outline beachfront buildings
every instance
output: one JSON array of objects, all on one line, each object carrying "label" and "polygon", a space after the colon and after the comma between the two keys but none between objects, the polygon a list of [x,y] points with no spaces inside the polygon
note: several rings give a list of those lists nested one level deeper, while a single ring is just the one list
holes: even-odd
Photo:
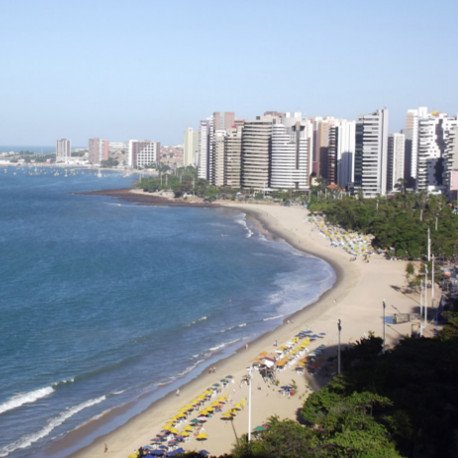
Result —
[{"label": "beachfront buildings", "polygon": [[284,189],[307,190],[310,186],[310,178],[312,167],[313,125],[310,121],[302,121],[300,114],[297,116],[285,116],[281,123],[272,124],[271,152],[271,172],[270,187],[274,189]]},{"label": "beachfront buildings", "polygon": [[427,107],[420,107],[416,109],[410,109],[407,111],[405,127],[404,131],[406,143],[405,146],[405,174],[404,178],[409,182],[414,184],[417,178],[418,156],[418,139],[419,119],[427,116],[428,112]]},{"label": "beachfront buildings", "polygon": [[405,134],[401,133],[394,133],[388,136],[388,153],[387,176],[387,191],[392,191],[396,189],[396,185],[399,185],[399,180],[404,180],[405,152]]},{"label": "beachfront buildings", "polygon": [[196,165],[196,161],[198,154],[198,132],[191,128],[187,128],[184,133],[183,146],[183,166],[192,166]]},{"label": "beachfront buildings", "polygon": [[225,186],[237,189],[241,186],[240,182],[241,176],[241,160],[242,138],[242,125],[238,125],[238,126],[228,131],[224,141],[224,171],[225,177],[224,182]]},{"label": "beachfront buildings", "polygon": [[335,121],[333,126],[329,130],[328,156],[327,159],[327,179],[328,183],[338,184],[341,188],[349,190],[353,187],[354,179],[355,143],[355,121],[349,121],[344,119],[340,119]]},{"label": "beachfront buildings", "polygon": [[446,149],[451,147],[453,140],[452,130],[457,126],[457,117],[451,117],[445,113],[433,112],[418,119],[418,147],[417,170],[416,189],[421,191],[441,187],[443,184],[443,176],[446,171],[447,161],[443,162]]},{"label": "beachfront buildings", "polygon": [[385,195],[387,191],[387,151],[388,129],[388,110],[384,108],[369,114],[361,116],[356,123],[355,136],[355,189],[361,192],[366,197],[375,197],[378,195]]},{"label": "beachfront buildings", "polygon": [[249,121],[245,123],[242,131],[241,154],[241,187],[246,190],[267,190],[270,183],[270,153],[272,129],[273,121],[271,116],[262,116],[254,121]]},{"label": "beachfront buildings", "polygon": [[88,159],[91,164],[96,165],[101,165],[103,161],[109,160],[110,145],[109,140],[97,138],[90,138],[88,144]]},{"label": "beachfront buildings", "polygon": [[62,162],[66,163],[70,160],[71,156],[71,143],[69,139],[65,138],[62,138],[57,140],[56,145],[56,162]]},{"label": "beachfront buildings", "polygon": [[128,166],[134,168],[142,168],[156,163],[158,159],[160,147],[160,143],[155,141],[147,140],[129,140],[128,147]]}]

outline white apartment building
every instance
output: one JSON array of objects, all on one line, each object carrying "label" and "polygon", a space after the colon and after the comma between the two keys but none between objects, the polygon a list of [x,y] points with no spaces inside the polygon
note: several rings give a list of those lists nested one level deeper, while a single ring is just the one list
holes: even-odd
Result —
[{"label": "white apartment building", "polygon": [[242,136],[242,128],[240,125],[238,128],[229,130],[225,138],[225,165],[224,163],[225,175],[224,184],[232,188],[240,188],[241,168],[241,158]]},{"label": "white apartment building", "polygon": [[70,140],[65,138],[62,138],[57,140],[56,145],[56,162],[62,162],[66,163],[70,161],[71,155],[71,144]]},{"label": "white apartment building", "polygon": [[209,165],[209,138],[210,122],[210,118],[200,121],[199,134],[199,146],[198,169],[198,178],[208,180],[209,178],[209,173],[208,169]]},{"label": "white apartment building", "polygon": [[350,121],[343,119],[335,120],[335,125],[329,128],[328,167],[327,177],[329,182],[337,183],[341,187],[347,189],[352,188],[354,181],[355,142],[355,121]]},{"label": "white apartment building", "polygon": [[155,164],[158,160],[159,153],[160,147],[160,143],[149,140],[135,140],[131,139],[133,140],[129,140],[128,149],[128,166],[134,168],[142,168],[148,165]]},{"label": "white apartment building", "polygon": [[225,165],[225,144],[226,130],[216,130],[213,135],[212,161],[211,162],[212,166],[211,181],[215,186],[224,186],[225,182],[224,177],[225,173],[224,169]]},{"label": "white apartment building", "polygon": [[261,190],[269,187],[270,169],[270,145],[273,123],[270,117],[261,119],[254,121],[249,121],[244,124],[242,135],[241,181],[241,187],[245,189]]},{"label": "white apartment building", "polygon": [[270,187],[276,189],[288,189],[307,190],[310,186],[310,179],[312,159],[312,151],[313,127],[309,121],[303,122],[298,120],[291,122],[286,121],[280,124],[273,124],[272,128],[271,151],[271,174]]},{"label": "white apartment building", "polygon": [[419,119],[422,118],[427,117],[428,113],[427,107],[420,107],[416,109],[408,109],[406,117],[406,123],[404,131],[406,143],[405,148],[405,157],[406,175],[416,180],[417,179],[418,159],[418,143]]},{"label": "white apartment building", "polygon": [[361,190],[365,197],[375,197],[378,195],[385,195],[387,190],[387,149],[388,127],[388,109],[380,109],[373,113],[360,117],[356,124],[355,163],[355,188]]},{"label": "white apartment building", "polygon": [[395,133],[388,136],[388,154],[387,177],[387,191],[392,191],[396,189],[396,185],[398,184],[400,179],[404,179],[405,157],[405,135],[402,133]]},{"label": "white apartment building", "polygon": [[445,113],[433,112],[419,119],[418,148],[417,181],[417,190],[426,190],[430,187],[442,186],[444,173],[446,172],[447,164],[446,151],[453,138],[453,130],[457,125],[457,117],[451,117]]},{"label": "white apartment building", "polygon": [[183,166],[194,166],[196,163],[196,157],[198,150],[198,133],[192,128],[187,128],[184,133],[183,146]]}]

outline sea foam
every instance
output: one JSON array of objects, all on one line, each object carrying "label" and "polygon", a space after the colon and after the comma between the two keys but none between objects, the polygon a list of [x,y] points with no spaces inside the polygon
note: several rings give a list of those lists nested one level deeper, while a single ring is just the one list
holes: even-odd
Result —
[{"label": "sea foam", "polygon": [[37,432],[23,436],[16,441],[0,449],[0,457],[6,456],[14,451],[28,447],[39,440],[47,436],[56,428],[61,425],[67,420],[79,412],[94,405],[98,404],[106,400],[106,396],[105,395],[92,399],[67,409],[50,419],[46,425],[42,429]]},{"label": "sea foam", "polygon": [[51,385],[46,387],[40,388],[29,392],[16,394],[6,401],[0,405],[0,414],[2,414],[9,411],[20,407],[26,404],[34,403],[39,400],[52,394],[55,390]]}]

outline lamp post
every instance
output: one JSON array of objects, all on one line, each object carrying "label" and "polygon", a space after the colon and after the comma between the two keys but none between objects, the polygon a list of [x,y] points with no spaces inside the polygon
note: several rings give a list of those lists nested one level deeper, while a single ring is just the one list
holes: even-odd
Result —
[{"label": "lamp post", "polygon": [[252,367],[251,364],[248,370],[248,442],[252,441],[251,440],[251,429],[252,431],[251,422],[251,418],[252,398]]},{"label": "lamp post", "polygon": [[382,350],[383,352],[385,348],[386,334],[386,322],[385,318],[386,314],[386,303],[384,298],[383,303],[383,341]]},{"label": "lamp post", "polygon": [[337,372],[339,376],[341,372],[341,346],[340,341],[342,325],[341,327],[341,321],[339,318],[337,323],[338,333],[338,365]]}]

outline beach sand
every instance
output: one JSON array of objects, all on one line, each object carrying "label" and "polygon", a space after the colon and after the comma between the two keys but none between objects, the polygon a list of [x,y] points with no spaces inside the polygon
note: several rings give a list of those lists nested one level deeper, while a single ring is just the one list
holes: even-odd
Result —
[{"label": "beach sand", "polygon": [[[205,372],[181,389],[179,395],[173,393],[155,404],[113,432],[101,438],[72,456],[80,458],[111,457],[127,457],[129,453],[150,442],[164,423],[175,415],[181,408],[214,383],[229,374],[234,377],[234,383],[229,383],[221,392],[229,398],[223,411],[248,397],[247,383],[240,383],[251,364],[262,351],[273,352],[276,348],[273,343],[283,344],[303,329],[310,329],[317,333],[323,332],[326,336],[311,343],[310,351],[322,344],[327,347],[326,356],[332,358],[325,367],[328,372],[335,372],[338,336],[337,319],[342,321],[341,340],[342,345],[355,342],[370,331],[382,337],[383,327],[383,315],[382,300],[386,301],[386,316],[396,313],[415,313],[418,309],[418,303],[415,297],[403,294],[399,289],[405,285],[405,261],[388,261],[379,255],[372,255],[368,264],[359,258],[350,263],[350,255],[338,247],[333,247],[325,236],[309,221],[307,210],[301,207],[287,207],[272,205],[224,202],[220,205],[241,210],[254,218],[275,237],[282,238],[295,247],[325,259],[333,265],[337,275],[336,284],[314,304],[294,314],[284,324],[241,349],[234,355],[216,364],[214,373]],[[262,424],[273,414],[281,418],[296,418],[296,413],[311,390],[319,387],[322,379],[308,374],[299,374],[290,367],[279,374],[279,385],[297,383],[299,394],[289,397],[280,394],[276,386],[264,382],[257,371],[253,371],[252,398],[252,428]],[[186,450],[206,449],[215,455],[228,453],[241,435],[247,432],[248,422],[248,409],[246,405],[232,421],[221,420],[221,413],[217,413],[204,424],[202,432],[208,433],[208,440],[200,442],[191,436],[183,446]],[[410,335],[412,322],[403,324],[386,324],[386,338],[387,346],[397,342],[402,335]]]}]

